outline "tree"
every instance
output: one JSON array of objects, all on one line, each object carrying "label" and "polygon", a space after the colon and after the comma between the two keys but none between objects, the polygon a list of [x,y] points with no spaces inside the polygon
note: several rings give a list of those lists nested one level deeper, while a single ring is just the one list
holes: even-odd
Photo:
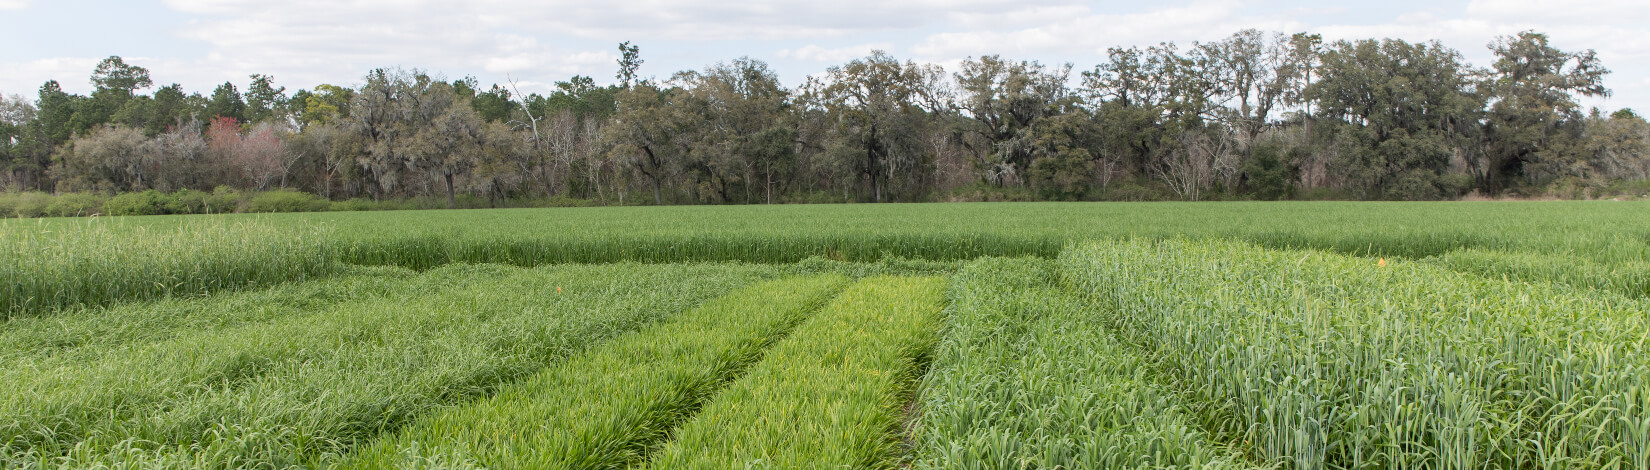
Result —
[{"label": "tree", "polygon": [[463,96],[455,92],[453,86],[437,82],[428,88],[422,100],[434,114],[429,121],[423,122],[407,149],[409,163],[412,167],[441,175],[445,183],[449,208],[456,206],[455,177],[468,173],[476,166],[487,139],[485,122],[473,108],[463,101]]},{"label": "tree", "polygon": [[214,89],[205,110],[205,118],[214,119],[220,117],[227,117],[239,121],[246,121],[246,104],[234,84],[230,82],[226,82]]},{"label": "tree", "polygon": [[290,101],[298,122],[302,126],[330,123],[349,116],[349,105],[355,94],[354,90],[330,84],[322,84],[316,86],[313,91],[302,90],[294,94]]},{"label": "tree", "polygon": [[126,64],[120,56],[111,56],[98,63],[90,80],[98,90],[107,90],[120,93],[129,98],[134,95],[136,90],[146,88],[153,84],[146,68]]},{"label": "tree", "polygon": [[883,51],[874,51],[870,56],[829,68],[824,78],[809,78],[805,101],[824,110],[828,119],[835,124],[831,131],[831,153],[866,182],[874,201],[883,202],[898,187],[905,199],[913,199],[926,194],[926,169],[932,163],[919,130],[929,123],[929,115],[948,108],[936,86],[944,79],[943,71],[936,66],[902,63]]},{"label": "tree", "polygon": [[618,62],[619,68],[616,77],[620,82],[623,88],[628,88],[637,83],[637,71],[644,61],[639,55],[639,46],[633,45],[628,41],[619,44],[618,48],[621,53],[621,57]]},{"label": "tree", "polygon": [[652,191],[655,204],[662,204],[662,191],[665,180],[680,169],[680,165],[692,151],[694,142],[683,130],[687,124],[679,113],[685,108],[678,103],[686,98],[686,92],[678,87],[661,88],[644,81],[619,91],[615,122],[603,129],[604,140],[610,143],[618,160],[626,163],[629,168],[646,178]]},{"label": "tree", "polygon": [[274,87],[272,76],[260,74],[253,74],[245,96],[245,116],[247,121],[251,123],[259,123],[274,119],[286,119],[283,115],[288,99],[285,95],[285,87]]},{"label": "tree", "polygon": [[1482,188],[1496,193],[1519,183],[1538,184],[1569,173],[1568,168],[1576,167],[1587,158],[1581,144],[1584,116],[1575,98],[1579,96],[1607,96],[1610,92],[1603,86],[1603,78],[1610,72],[1602,66],[1594,51],[1566,52],[1550,46],[1546,35],[1527,30],[1512,37],[1501,37],[1489,45],[1497,59],[1483,86],[1491,101],[1484,131],[1485,146],[1484,161],[1479,169]]},{"label": "tree", "polygon": [[1453,163],[1472,150],[1483,105],[1459,53],[1438,43],[1413,43],[1389,39],[1385,40],[1338,41],[1323,54],[1319,80],[1308,87],[1306,94],[1318,104],[1317,116],[1336,124],[1324,138],[1337,140],[1335,144],[1347,150],[1346,161],[1340,162],[1350,178],[1361,182],[1365,197],[1393,199],[1435,199],[1461,192],[1464,188],[1448,174]]},{"label": "tree", "polygon": [[1588,168],[1593,174],[1587,176],[1603,180],[1626,181],[1641,181],[1650,180],[1650,123],[1629,109],[1622,109],[1608,116],[1596,115],[1588,119],[1586,126],[1587,133],[1585,150],[1590,158]]},{"label": "tree", "polygon": [[53,169],[60,191],[141,191],[150,188],[146,170],[150,167],[145,160],[150,154],[145,147],[147,140],[141,131],[129,127],[114,125],[105,125],[91,132],[73,139],[53,157],[57,164]]},{"label": "tree", "polygon": [[1001,186],[1011,182],[1031,166],[1037,138],[1032,136],[1030,130],[1039,120],[1067,112],[1076,105],[1067,88],[1071,65],[1050,69],[1036,62],[1018,62],[1006,61],[997,56],[982,56],[978,60],[970,59],[962,62],[960,71],[953,75],[962,93],[959,108],[967,119],[960,121],[963,136],[959,139],[976,157],[975,165],[983,173],[985,182]]},{"label": "tree", "polygon": [[285,187],[285,178],[292,165],[300,155],[289,153],[283,138],[286,132],[280,128],[280,124],[265,122],[256,125],[243,136],[239,136],[238,142],[234,145],[232,161],[246,179],[251,183],[250,187],[259,190],[269,189],[271,182],[279,182],[281,187]]},{"label": "tree", "polygon": [[[788,123],[789,93],[780,83],[778,77],[765,62],[744,57],[731,62],[715,64],[700,72],[683,72],[674,79],[687,92],[683,99],[673,103],[689,126],[682,138],[692,140],[688,168],[700,181],[699,186],[709,187],[721,202],[754,202],[752,191],[760,189],[769,203],[772,199],[771,190],[776,173],[793,154],[794,126]],[[704,125],[690,125],[696,121]]]},{"label": "tree", "polygon": [[1214,81],[1220,93],[1217,99],[1225,104],[1224,108],[1216,112],[1217,119],[1240,132],[1242,139],[1239,144],[1248,147],[1263,130],[1272,124],[1272,113],[1304,88],[1311,69],[1315,64],[1315,55],[1308,49],[1316,38],[1300,35],[1288,37],[1280,33],[1269,36],[1257,30],[1247,28],[1222,41],[1201,45],[1201,49],[1214,65]]}]

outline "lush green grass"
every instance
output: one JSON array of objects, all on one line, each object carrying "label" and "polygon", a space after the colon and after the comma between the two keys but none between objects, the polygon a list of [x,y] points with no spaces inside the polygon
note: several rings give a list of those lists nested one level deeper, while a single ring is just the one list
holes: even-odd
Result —
[{"label": "lush green grass", "polygon": [[847,279],[833,275],[772,281],[755,285],[707,303],[675,319],[615,340],[601,349],[550,368],[507,387],[490,399],[437,413],[357,454],[346,466],[356,468],[404,468],[428,462],[463,462],[490,468],[621,468],[642,462],[650,448],[661,442],[669,431],[699,408],[718,388],[745,370],[770,344],[781,337],[844,285]]},{"label": "lush green grass", "polygon": [[[134,464],[195,467],[283,467],[325,461],[437,407],[470,401],[599,342],[667,318],[731,289],[779,274],[774,267],[739,265],[655,265],[566,265],[531,269],[491,265],[453,265],[411,277],[385,289],[395,295],[274,310],[217,327],[194,329],[181,327],[143,341],[94,341],[69,354],[14,354],[0,372],[9,393],[0,394],[0,467],[25,464],[75,468],[100,464]],[[104,311],[83,311],[111,323],[150,321],[155,315],[136,305]],[[197,320],[220,314],[233,317],[240,301],[194,300]],[[310,293],[342,290],[336,287],[284,289],[301,305]],[[359,285],[378,281],[343,276],[314,282]]]},{"label": "lush green grass", "polygon": [[229,219],[202,216],[160,224],[134,219],[105,218],[17,221],[0,224],[0,319],[15,315],[86,306],[104,306],[120,301],[196,295],[227,289],[239,289],[312,278],[334,271],[339,254],[330,249],[331,231],[313,224],[275,226],[254,218]]},{"label": "lush green grass", "polygon": [[[660,467],[910,465],[920,467],[1165,467],[1273,465],[1289,468],[1650,468],[1650,360],[1642,351],[1650,336],[1650,204],[1606,202],[1450,203],[1051,203],[597,208],[0,220],[0,467],[314,468],[359,458],[364,465],[533,465],[579,440],[518,424],[539,419],[608,446],[614,467],[649,456]],[[682,316],[705,301],[763,280],[816,273],[862,280],[700,409],[700,405],[790,325],[809,289],[750,290]],[[944,337],[917,407],[908,409],[913,381],[936,334]],[[900,422],[916,416],[911,455],[898,457]],[[577,421],[559,403],[578,403],[614,419]],[[941,281],[882,277],[949,275],[963,266],[945,299]],[[703,334],[674,336],[661,324],[703,329]],[[586,399],[632,383],[636,394]],[[936,333],[936,311],[949,300],[946,327]],[[701,357],[680,350],[725,352]]]},{"label": "lush green grass", "polygon": [[858,281],[774,348],[745,376],[720,393],[683,427],[650,464],[651,468],[859,468],[892,466],[911,386],[934,339],[934,330],[943,302],[943,278],[873,277]]},{"label": "lush green grass", "polygon": [[1130,347],[1113,340],[1103,311],[1087,306],[1060,288],[1052,261],[1039,259],[982,259],[971,263],[952,278],[944,330],[923,386],[919,419],[914,431],[914,469],[1090,468],[1237,468],[1245,466],[1234,452],[1220,448],[1201,431],[1177,395],[1161,386],[1151,373],[1152,365]]},{"label": "lush green grass", "polygon": [[1544,255],[1595,262],[1601,269],[1561,272],[1512,266],[1446,265],[1537,281],[1561,280],[1583,286],[1613,285],[1599,273],[1650,271],[1650,202],[1599,202],[1309,203],[1014,203],[572,208],[135,217],[87,219],[0,219],[0,263],[0,284],[11,290],[0,298],[0,313],[37,312],[81,305],[106,305],[124,300],[195,294],[309,278],[332,271],[334,262],[400,266],[421,270],[455,262],[533,265],[565,263],[736,261],[789,264],[810,258],[862,262],[892,257],[939,261],[967,260],[985,256],[1056,257],[1066,244],[1096,239],[1157,238],[1238,239],[1273,248],[1312,248],[1361,255],[1412,258],[1447,255],[1462,249]]},{"label": "lush green grass", "polygon": [[[182,335],[222,330],[355,303],[418,295],[432,289],[428,283],[409,282],[417,273],[404,268],[348,266],[323,282],[300,282],[272,285],[265,289],[248,290],[218,295],[209,301],[197,296],[183,296],[147,302],[129,302],[106,308],[75,309],[52,315],[36,315],[13,318],[0,329],[0,365],[21,361],[36,361],[51,357],[60,362],[72,355],[83,360],[106,354],[112,348],[163,341]],[[443,279],[447,282],[463,281],[433,273],[427,279]]]},{"label": "lush green grass", "polygon": [[1380,267],[1377,260],[1310,251],[1272,251],[1237,242],[1134,241],[1086,244],[1061,257],[1063,276],[1102,304],[1119,312],[1114,327],[1121,339],[1145,349],[1199,411],[1203,427],[1257,459],[1294,468],[1650,468],[1650,359],[1644,351],[1650,328],[1646,301],[1551,283],[1509,282],[1448,271],[1429,264],[1398,261]]}]

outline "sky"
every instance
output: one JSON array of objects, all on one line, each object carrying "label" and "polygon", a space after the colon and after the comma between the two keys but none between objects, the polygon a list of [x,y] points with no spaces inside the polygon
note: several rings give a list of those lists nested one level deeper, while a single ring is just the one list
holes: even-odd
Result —
[{"label": "sky", "polygon": [[813,75],[879,48],[899,58],[939,64],[952,71],[965,58],[992,54],[1050,64],[1072,63],[1076,71],[1093,70],[1109,47],[1216,41],[1242,29],[1320,33],[1327,39],[1397,38],[1412,41],[1437,40],[1460,51],[1469,63],[1483,68],[1492,64],[1487,44],[1497,37],[1530,30],[1547,33],[1556,47],[1569,51],[1594,49],[1612,74],[1605,81],[1613,96],[1583,103],[1605,109],[1634,108],[1650,110],[1650,0],[1590,0],[1575,2],[1536,0],[1329,1],[1235,0],[1083,1],[1053,0],[911,0],[625,1],[241,0],[0,0],[0,94],[34,97],[42,82],[56,79],[70,92],[89,93],[91,72],[98,61],[114,54],[149,70],[157,86],[174,83],[204,95],[227,80],[244,89],[251,74],[269,74],[290,92],[322,84],[355,85],[371,69],[385,67],[417,68],[451,79],[474,76],[484,85],[515,83],[524,92],[544,92],[575,74],[594,77],[598,83],[614,82],[618,43],[629,40],[641,48],[643,76],[661,77],[745,56],[768,62],[789,87]]}]

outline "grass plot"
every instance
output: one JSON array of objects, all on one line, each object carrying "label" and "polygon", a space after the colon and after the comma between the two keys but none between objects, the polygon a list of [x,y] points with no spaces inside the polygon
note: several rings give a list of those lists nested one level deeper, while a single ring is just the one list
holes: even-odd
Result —
[{"label": "grass plot", "polygon": [[701,413],[683,427],[649,467],[665,469],[792,468],[858,468],[890,466],[895,460],[896,446],[911,383],[933,341],[935,324],[943,302],[944,279],[876,277],[857,282],[784,341],[775,346],[751,372],[714,399]]},{"label": "grass plot", "polygon": [[1150,364],[1127,345],[1112,340],[1103,313],[1059,289],[1052,262],[1038,259],[984,259],[971,263],[953,278],[946,324],[921,394],[922,411],[914,432],[916,469],[1115,468],[1210,469],[1245,467],[1235,453],[1217,446],[1198,428],[1180,399],[1149,376]]},{"label": "grass plot", "polygon": [[758,284],[711,301],[671,321],[622,337],[593,352],[548,369],[524,381],[508,386],[493,398],[433,415],[363,451],[346,468],[406,468],[444,462],[499,468],[619,468],[641,462],[649,448],[663,440],[670,429],[687,418],[719,388],[761,357],[761,351],[782,336],[847,283],[841,275],[789,279]]}]

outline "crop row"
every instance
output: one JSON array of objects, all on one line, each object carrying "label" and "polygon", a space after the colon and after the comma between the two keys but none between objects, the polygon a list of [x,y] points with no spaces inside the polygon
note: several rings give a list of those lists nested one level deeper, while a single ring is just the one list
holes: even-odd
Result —
[{"label": "crop row", "polygon": [[1112,328],[1119,338],[1158,359],[1157,366],[1195,407],[1202,427],[1258,461],[1293,468],[1650,468],[1650,358],[1643,353],[1649,328],[1645,301],[1552,283],[1510,282],[1454,272],[1428,264],[1396,261],[1384,265],[1368,259],[1311,251],[1273,251],[1242,243],[1185,240],[1094,243],[1072,249],[1059,259],[1064,279],[1114,313]]},{"label": "crop row", "polygon": [[676,432],[673,439],[649,462],[649,468],[878,468],[891,466],[897,458],[900,432],[915,381],[932,346],[943,300],[943,278],[873,277],[855,283],[789,337],[773,347],[747,375],[725,389]]},{"label": "crop row", "polygon": [[380,440],[353,457],[345,466],[355,468],[402,468],[435,462],[499,468],[619,468],[641,463],[650,448],[664,440],[666,432],[693,414],[716,391],[761,357],[761,352],[815,310],[846,283],[842,276],[818,276],[760,283],[719,298],[674,319],[611,341],[600,349],[559,364],[504,388],[494,397],[426,416],[391,438]]},{"label": "crop row", "polygon": [[[721,293],[777,274],[775,268],[754,266],[620,264],[529,269],[483,265],[456,265],[418,275],[392,274],[384,291],[396,294],[344,302],[315,300],[313,295],[343,288],[285,289],[293,298],[279,299],[257,291],[234,295],[309,306],[274,310],[195,330],[177,329],[135,342],[95,340],[81,346],[62,345],[56,353],[14,353],[0,364],[0,381],[9,388],[0,398],[0,467],[29,466],[77,468],[102,464],[202,467],[263,467],[308,466],[334,457],[437,407],[470,401],[605,340],[670,317]],[[189,314],[179,325],[207,321],[214,316],[236,317],[241,304],[221,297],[183,301],[194,306],[173,310]],[[157,321],[136,304],[115,309],[68,312],[68,319],[83,315],[111,323]],[[383,282],[343,276],[312,282],[357,285]],[[47,322],[18,324],[45,331],[53,329]]]},{"label": "crop row", "polygon": [[308,279],[333,273],[338,265],[338,254],[329,248],[330,232],[317,226],[279,227],[264,223],[215,219],[190,221],[171,226],[151,226],[135,223],[128,224],[96,219],[81,219],[55,224],[17,222],[0,225],[0,320],[22,313],[32,313],[75,307],[108,305],[118,301],[192,295]]},{"label": "crop row", "polygon": [[1154,377],[1149,364],[1130,347],[1113,340],[1103,311],[1093,308],[1060,289],[1053,263],[1039,259],[979,259],[953,276],[946,324],[923,387],[920,418],[914,430],[916,469],[1101,468],[1170,468],[1203,469],[1244,467],[1241,458],[1210,440],[1190,416],[1190,410]]}]

